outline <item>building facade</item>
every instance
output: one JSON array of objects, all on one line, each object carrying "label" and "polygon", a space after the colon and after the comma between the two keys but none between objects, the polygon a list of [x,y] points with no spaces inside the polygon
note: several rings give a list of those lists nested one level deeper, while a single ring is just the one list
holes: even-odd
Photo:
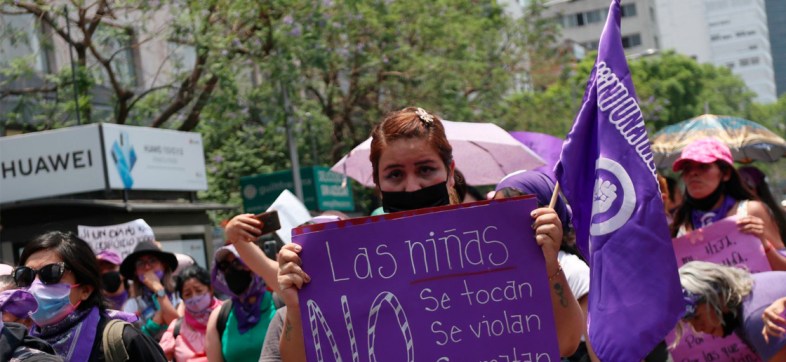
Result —
[{"label": "building facade", "polygon": [[[610,2],[606,0],[553,1],[553,0],[548,3],[548,9],[544,15],[554,18],[562,27],[563,37],[573,40],[588,50],[593,50],[597,49],[601,33],[607,17]],[[660,49],[660,36],[657,25],[654,0],[621,0],[621,24],[622,42],[626,52],[629,56],[648,53],[652,49]]]},{"label": "building facade", "polygon": [[778,98],[786,93],[786,1],[780,0],[765,0],[765,4],[769,34],[770,45],[772,57],[776,91]]},{"label": "building facade", "polygon": [[[733,73],[741,77],[745,83],[756,95],[756,102],[769,103],[776,101],[775,79],[768,23],[768,13],[765,9],[764,0],[656,0],[656,8],[663,49],[674,49],[679,53],[689,55],[701,63],[708,63],[729,68]],[[781,0],[780,5],[786,6]]]}]

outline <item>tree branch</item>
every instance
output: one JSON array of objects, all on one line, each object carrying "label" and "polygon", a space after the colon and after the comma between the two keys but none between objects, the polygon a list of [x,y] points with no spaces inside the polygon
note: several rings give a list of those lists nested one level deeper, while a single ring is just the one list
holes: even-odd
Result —
[{"label": "tree branch", "polygon": [[199,121],[201,112],[204,107],[207,103],[218,82],[218,78],[216,75],[212,75],[207,81],[187,118],[179,128],[182,131],[190,131],[194,129]]}]

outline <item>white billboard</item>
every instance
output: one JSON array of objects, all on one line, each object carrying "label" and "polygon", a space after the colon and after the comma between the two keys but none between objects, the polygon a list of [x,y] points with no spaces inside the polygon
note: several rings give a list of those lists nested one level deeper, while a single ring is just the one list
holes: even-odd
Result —
[{"label": "white billboard", "polygon": [[61,129],[0,138],[0,203],[100,190],[104,190],[105,184],[99,128],[96,124]]},{"label": "white billboard", "polygon": [[207,183],[202,138],[198,133],[111,124],[103,124],[103,138],[109,185],[111,189],[162,190],[172,190],[195,191],[207,189]]}]

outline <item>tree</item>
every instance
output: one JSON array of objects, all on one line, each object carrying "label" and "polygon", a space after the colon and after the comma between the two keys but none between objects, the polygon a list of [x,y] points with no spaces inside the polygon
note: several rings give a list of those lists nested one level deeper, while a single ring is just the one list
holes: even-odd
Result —
[{"label": "tree", "polygon": [[[629,62],[634,85],[645,120],[651,133],[661,128],[705,113],[705,107],[712,113],[744,117],[749,113],[753,104],[753,94],[739,77],[732,74],[727,68],[708,64],[699,64],[692,58],[669,51],[658,56],[635,59]],[[562,137],[568,132],[579,109],[586,85],[595,60],[595,54],[589,54],[575,66],[570,75],[561,79],[541,92],[520,92],[512,94],[506,98],[499,117],[506,126],[516,129],[548,133]]]},{"label": "tree", "polygon": [[335,161],[353,146],[368,137],[371,126],[387,112],[410,105],[418,105],[456,121],[487,120],[485,116],[512,85],[513,74],[518,63],[515,36],[511,21],[494,1],[429,1],[404,0],[400,1],[321,1],[289,13],[284,18],[293,38],[287,51],[297,75],[302,99],[314,100],[333,126],[331,161]]},{"label": "tree", "polygon": [[[69,51],[73,51],[76,74],[71,75],[71,67],[60,67],[38,87],[16,88],[19,83],[33,73],[23,57],[3,69],[4,80],[0,85],[0,99],[16,95],[18,104],[28,106],[21,114],[36,113],[38,120],[45,120],[44,128],[73,124],[78,120],[74,113],[77,109],[83,123],[106,121],[122,124],[129,123],[156,127],[167,126],[184,130],[194,130],[219,81],[235,75],[229,68],[240,56],[255,55],[263,58],[274,47],[266,36],[275,12],[254,2],[225,0],[153,2],[136,0],[75,2],[62,6],[40,0],[31,1],[5,0],[0,4],[0,14],[7,16],[34,15],[45,48],[58,49],[53,45],[63,42]],[[154,45],[160,49],[174,44],[193,55],[193,63],[185,67],[172,50],[154,66],[141,69],[156,74],[152,77],[134,74],[139,68],[133,61],[133,54]],[[106,105],[111,112],[93,112],[101,96],[110,98]],[[257,46],[251,50],[241,44],[253,38]],[[78,106],[73,106],[73,91],[78,99]],[[11,115],[6,118],[17,119],[21,117]],[[31,111],[43,108],[44,112]]]}]

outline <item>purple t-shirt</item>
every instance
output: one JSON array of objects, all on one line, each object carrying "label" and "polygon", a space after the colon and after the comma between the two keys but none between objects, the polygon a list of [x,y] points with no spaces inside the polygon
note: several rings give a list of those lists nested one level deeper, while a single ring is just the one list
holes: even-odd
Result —
[{"label": "purple t-shirt", "polygon": [[786,297],[786,272],[775,271],[773,272],[764,272],[753,274],[754,285],[751,294],[744,299],[742,305],[742,313],[743,321],[741,326],[736,330],[737,334],[753,348],[760,357],[766,361],[773,357],[776,353],[786,346],[786,338],[769,337],[769,344],[765,342],[761,332],[764,326],[762,318],[762,314],[766,308],[776,300],[781,298]]}]

